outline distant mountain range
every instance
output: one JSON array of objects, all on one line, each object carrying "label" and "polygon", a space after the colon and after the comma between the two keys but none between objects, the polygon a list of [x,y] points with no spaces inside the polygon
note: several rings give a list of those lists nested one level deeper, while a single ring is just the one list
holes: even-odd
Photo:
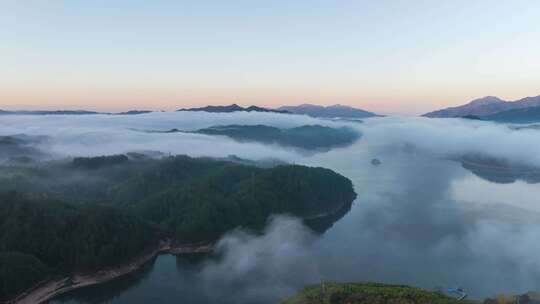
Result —
[{"label": "distant mountain range", "polygon": [[518,109],[516,109],[500,112],[493,114],[479,117],[479,119],[499,122],[512,123],[522,123],[524,124],[540,122],[540,106],[533,107]]},{"label": "distant mountain range", "polygon": [[135,115],[149,113],[153,111],[147,111],[133,110],[125,112],[116,113],[100,112],[81,110],[44,110],[30,111],[24,110],[10,111],[0,110],[0,115],[94,115],[98,114],[113,115]]},{"label": "distant mountain range", "polygon": [[[313,117],[339,119],[337,118],[350,119],[354,119],[378,116],[374,113],[347,106],[340,105],[326,106],[328,107],[310,104],[304,104],[297,106],[283,106],[277,109],[266,108],[253,105],[248,107],[243,107],[236,104],[222,106],[216,106],[210,105],[202,107],[188,108],[179,109],[177,112],[187,111],[191,112],[202,111],[200,112],[219,113],[246,112],[262,112],[288,114],[295,114],[308,115]],[[0,110],[0,115],[94,115],[98,114],[111,115],[133,115],[150,113],[153,111],[145,111],[133,110],[119,113],[101,112],[81,110],[24,110],[10,111]]]},{"label": "distant mountain range", "polygon": [[260,107],[254,105],[247,107],[242,107],[236,104],[232,104],[227,106],[208,106],[196,108],[188,108],[177,110],[180,111],[200,111],[214,113],[221,113],[242,112],[261,112],[284,113],[288,113],[287,111],[277,110]]},{"label": "distant mountain range", "polygon": [[151,113],[154,111],[140,110],[131,110],[126,112],[114,113],[117,115],[135,115]]},{"label": "distant mountain range", "polygon": [[339,105],[326,106],[326,107],[317,105],[309,104],[304,104],[297,106],[281,106],[278,110],[290,112],[290,113],[308,115],[313,117],[330,118],[334,118],[338,117],[343,118],[366,118],[370,117],[379,116],[374,113],[359,109],[347,106]]},{"label": "distant mountain range", "polygon": [[528,116],[534,113],[526,109],[537,107],[540,107],[540,96],[532,97],[528,97],[515,101],[506,101],[494,96],[487,96],[482,98],[476,99],[462,106],[452,107],[424,114],[423,116],[434,118],[459,117],[472,117],[489,120],[499,119],[504,120],[508,117],[512,117],[512,119],[517,120],[519,116]]},{"label": "distant mountain range", "polygon": [[326,107],[312,104],[304,104],[297,106],[283,106],[276,109],[272,109],[255,106],[243,107],[236,104],[225,106],[209,106],[194,108],[181,109],[177,111],[201,111],[213,113],[227,113],[243,111],[248,112],[269,112],[274,113],[295,114],[308,115],[313,117],[328,118],[364,118],[377,116],[376,114],[363,110],[341,105],[335,105]]},{"label": "distant mountain range", "polygon": [[92,111],[76,110],[55,110],[49,111],[45,110],[27,111],[26,110],[8,111],[0,110],[0,114],[3,115],[85,115],[100,114],[102,113]]}]

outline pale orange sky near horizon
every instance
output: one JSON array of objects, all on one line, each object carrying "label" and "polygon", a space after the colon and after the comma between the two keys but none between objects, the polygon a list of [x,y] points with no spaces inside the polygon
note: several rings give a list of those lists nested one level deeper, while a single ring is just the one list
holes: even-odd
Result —
[{"label": "pale orange sky near horizon", "polygon": [[242,0],[222,1],[107,1],[103,0],[46,2],[29,0],[4,3],[0,12],[0,109],[77,109],[107,111],[121,111],[139,109],[170,111],[185,107],[232,104],[273,107],[311,103],[323,105],[344,104],[383,114],[416,115],[446,107],[460,105],[487,95],[497,96],[505,100],[515,100],[540,94],[540,29],[537,16],[540,12],[540,0],[498,1],[483,0],[473,1],[462,0],[438,2],[423,0],[393,0],[377,2],[360,0],[314,1],[274,1],[266,3]]},{"label": "pale orange sky near horizon", "polygon": [[44,90],[35,96],[36,91],[28,92],[0,92],[0,109],[9,110],[56,110],[60,109],[108,111],[117,112],[137,109],[142,110],[171,111],[186,107],[196,107],[208,105],[228,105],[234,103],[244,106],[255,105],[274,108],[284,105],[298,105],[304,103],[310,103],[324,105],[343,104],[382,114],[393,114],[414,115],[421,114],[437,109],[464,104],[476,98],[492,95],[499,97],[504,100],[513,101],[529,96],[535,96],[540,95],[540,91],[527,94],[527,89],[522,93],[499,94],[476,92],[467,93],[447,92],[441,95],[436,92],[427,92],[416,94],[407,91],[409,98],[399,94],[394,95],[383,92],[379,94],[360,94],[320,91],[292,94],[286,92],[276,93],[272,90],[248,91],[236,90],[241,94],[235,94],[227,90],[217,91],[208,90],[210,94],[203,92],[192,91],[187,93],[156,90],[152,91],[132,89],[110,89],[93,91],[81,89],[62,90],[58,89],[57,93],[52,90]]}]

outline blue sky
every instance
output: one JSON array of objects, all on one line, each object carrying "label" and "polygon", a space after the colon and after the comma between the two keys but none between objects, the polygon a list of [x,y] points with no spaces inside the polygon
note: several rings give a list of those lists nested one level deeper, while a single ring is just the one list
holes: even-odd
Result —
[{"label": "blue sky", "polygon": [[324,104],[343,103],[383,113],[417,114],[444,106],[460,104],[477,97],[492,95],[513,99],[540,94],[540,1],[197,1],[29,1],[1,1],[0,9],[0,108],[76,108],[114,110],[137,108],[168,110],[186,106],[238,103],[271,106],[309,102]]}]

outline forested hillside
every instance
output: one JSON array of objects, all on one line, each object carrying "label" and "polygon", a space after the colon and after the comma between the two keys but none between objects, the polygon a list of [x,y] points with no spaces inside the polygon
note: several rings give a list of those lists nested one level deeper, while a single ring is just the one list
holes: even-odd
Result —
[{"label": "forested hillside", "polygon": [[241,226],[254,229],[262,228],[270,214],[287,213],[301,217],[324,213],[331,213],[351,202],[354,198],[351,182],[327,169],[296,166],[280,166],[270,169],[264,169],[239,165],[227,165],[214,172],[182,187],[172,188],[144,200],[133,208],[141,217],[160,224],[166,229],[173,231],[178,240],[188,242],[211,240],[217,238],[220,234],[237,226]]},{"label": "forested hillside", "polygon": [[51,275],[50,269],[34,256],[17,252],[0,252],[0,302],[7,299],[8,296],[17,294],[45,279]]},{"label": "forested hillside", "polygon": [[147,249],[156,247],[160,239],[171,239],[179,244],[214,241],[227,231],[236,227],[243,227],[256,230],[262,228],[270,214],[286,213],[302,217],[334,213],[350,205],[355,196],[351,181],[327,169],[287,165],[265,168],[209,159],[178,156],[159,159],[137,156],[116,155],[91,158],[77,158],[73,160],[40,163],[34,166],[3,166],[0,173],[0,299],[10,297],[50,276],[78,271],[89,271],[121,263],[142,253]]},{"label": "forested hillside", "polygon": [[76,205],[47,200],[28,199],[16,192],[0,194],[0,254],[2,258],[0,277],[5,294],[0,294],[3,297],[26,288],[31,284],[52,274],[77,270],[90,270],[119,263],[136,255],[157,241],[158,231],[142,220],[114,208],[94,205]]}]

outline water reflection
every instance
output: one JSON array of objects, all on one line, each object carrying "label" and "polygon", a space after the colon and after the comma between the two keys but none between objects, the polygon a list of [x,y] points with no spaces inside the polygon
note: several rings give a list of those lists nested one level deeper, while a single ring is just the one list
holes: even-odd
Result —
[{"label": "water reflection", "polygon": [[[313,251],[321,253],[321,266],[327,280],[366,280],[410,284],[431,288],[435,286],[462,286],[468,289],[471,295],[478,297],[492,296],[500,292],[523,292],[536,289],[540,282],[540,265],[535,256],[540,248],[536,240],[540,235],[540,223],[538,213],[532,210],[521,211],[519,203],[531,206],[536,203],[534,196],[538,189],[531,185],[527,188],[490,183],[477,183],[478,179],[455,163],[419,155],[404,155],[384,161],[377,174],[387,179],[379,179],[358,175],[366,192],[359,192],[359,199],[352,213],[324,236],[325,240]],[[496,200],[499,192],[491,190],[506,187],[508,201],[505,206],[489,206],[473,199],[481,196],[483,201]],[[468,186],[466,193],[479,193],[467,201],[463,195],[456,195],[456,188]],[[511,197],[522,197],[516,203]]]},{"label": "water reflection", "polygon": [[61,296],[50,303],[66,303],[64,304],[77,303],[91,304],[100,303],[132,303],[136,304],[151,303],[178,303],[179,298],[189,303],[205,303],[205,299],[201,298],[203,294],[197,283],[192,278],[201,270],[203,263],[208,257],[203,254],[192,255],[177,257],[170,255],[162,255],[148,263],[138,271],[129,275],[120,278],[106,284],[84,288]]},{"label": "water reflection", "polygon": [[[293,288],[323,280],[350,281],[375,281],[410,284],[427,288],[438,286],[462,286],[474,297],[492,296],[501,292],[523,293],[540,287],[540,261],[536,258],[540,248],[540,223],[536,199],[540,193],[535,185],[519,182],[512,184],[499,184],[480,179],[465,169],[458,163],[408,151],[382,151],[361,143],[352,148],[339,150],[302,160],[304,164],[329,167],[353,180],[358,197],[349,213],[324,234],[314,241],[292,249],[297,254],[274,256],[266,262],[276,269],[274,278],[268,278],[272,273],[257,273],[270,291],[284,286],[273,286],[274,282],[294,280]],[[137,275],[143,277],[136,279],[123,278],[102,286],[74,292],[71,296],[62,297],[57,303],[217,303],[276,303],[276,298],[267,297],[241,302],[239,294],[249,292],[255,276],[247,276],[243,279],[229,275],[221,276],[235,284],[222,284],[215,293],[220,297],[213,297],[202,274],[210,267],[204,257],[196,259],[160,256],[155,263]],[[261,246],[264,239],[247,240],[243,246]],[[381,166],[372,166],[369,161],[374,158],[381,159]],[[227,265],[216,261],[218,268],[227,273]],[[96,295],[97,302],[91,302],[89,294]],[[292,269],[280,270],[280,264]]]},{"label": "water reflection", "polygon": [[144,265],[139,271],[125,276],[108,284],[97,286],[93,286],[80,289],[75,292],[71,292],[61,296],[51,302],[53,303],[83,303],[88,304],[105,303],[120,299],[125,292],[134,286],[144,284],[151,272],[155,271],[155,267],[156,259],[153,259]]},{"label": "water reflection", "polygon": [[522,166],[493,160],[480,162],[476,160],[477,161],[462,161],[462,166],[480,178],[494,183],[509,184],[518,181],[523,181],[532,184],[540,183],[540,169],[529,166]]}]

